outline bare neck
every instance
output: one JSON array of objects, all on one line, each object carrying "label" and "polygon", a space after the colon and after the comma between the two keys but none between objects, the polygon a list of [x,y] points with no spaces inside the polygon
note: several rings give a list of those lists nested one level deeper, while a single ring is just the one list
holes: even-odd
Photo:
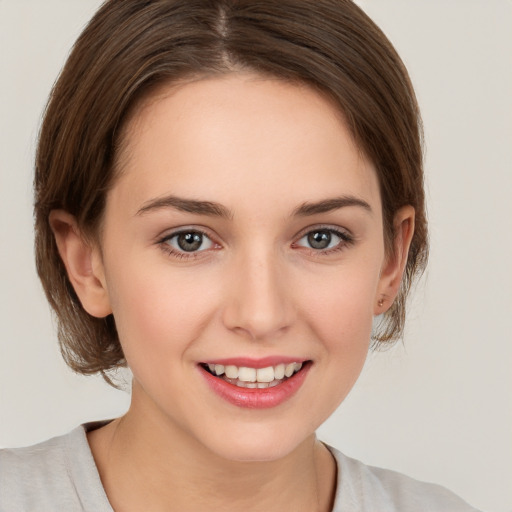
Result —
[{"label": "bare neck", "polygon": [[227,460],[219,457],[177,429],[171,429],[147,420],[140,421],[141,416],[132,408],[126,415],[88,434],[88,440],[106,493],[115,512],[128,512],[140,510],[194,512],[201,510],[213,510],[224,512],[243,510],[247,512],[265,510],[269,512],[287,510],[315,512],[331,512],[334,499],[336,476],[336,464],[330,452],[312,434],[291,453],[281,459],[265,462],[243,462]]}]

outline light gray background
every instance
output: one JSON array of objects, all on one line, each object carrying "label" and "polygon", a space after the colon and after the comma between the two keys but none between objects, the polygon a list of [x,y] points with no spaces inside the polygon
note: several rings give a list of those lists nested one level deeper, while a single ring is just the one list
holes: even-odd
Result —
[{"label": "light gray background", "polygon": [[[512,511],[512,336],[511,332],[512,300],[512,3],[508,0],[360,0],[360,4],[391,38],[408,66],[419,97],[425,124],[427,148],[426,163],[432,250],[429,271],[413,299],[405,342],[384,354],[372,355],[358,384],[344,404],[320,432],[323,439],[367,463],[391,468],[449,487],[479,508],[500,512]],[[31,182],[34,145],[42,110],[51,86],[77,34],[101,2],[96,0],[0,0],[0,441],[0,447],[32,443],[67,431],[81,422],[120,415],[129,404],[128,394],[108,388],[100,379],[74,376],[59,357],[51,316],[35,274],[32,251]]]}]

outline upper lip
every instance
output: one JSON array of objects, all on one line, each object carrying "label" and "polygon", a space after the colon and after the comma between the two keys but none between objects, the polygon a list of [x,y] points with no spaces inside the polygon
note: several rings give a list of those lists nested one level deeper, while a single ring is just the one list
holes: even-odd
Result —
[{"label": "upper lip", "polygon": [[246,367],[259,369],[278,365],[278,364],[301,363],[308,361],[308,359],[302,357],[286,356],[269,356],[262,358],[239,357],[212,359],[202,361],[203,364],[215,364],[227,366],[231,365],[239,367]]}]

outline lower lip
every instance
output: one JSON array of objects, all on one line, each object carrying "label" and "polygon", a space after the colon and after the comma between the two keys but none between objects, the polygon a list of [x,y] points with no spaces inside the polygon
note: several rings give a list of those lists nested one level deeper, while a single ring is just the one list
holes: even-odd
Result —
[{"label": "lower lip", "polygon": [[218,395],[225,400],[236,406],[249,409],[260,409],[276,407],[292,397],[299,389],[303,383],[312,364],[307,362],[300,371],[276,386],[268,388],[245,388],[239,387],[214,376],[200,366],[199,369],[210,388]]}]

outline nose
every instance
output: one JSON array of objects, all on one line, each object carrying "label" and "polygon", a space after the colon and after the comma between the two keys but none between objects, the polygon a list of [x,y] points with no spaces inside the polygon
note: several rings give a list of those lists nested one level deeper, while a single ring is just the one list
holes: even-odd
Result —
[{"label": "nose", "polygon": [[288,330],[293,320],[293,310],[290,289],[288,285],[284,266],[277,255],[270,251],[264,254],[242,257],[231,266],[227,294],[228,298],[223,311],[223,322],[227,328],[254,340],[271,340],[280,336]]}]

